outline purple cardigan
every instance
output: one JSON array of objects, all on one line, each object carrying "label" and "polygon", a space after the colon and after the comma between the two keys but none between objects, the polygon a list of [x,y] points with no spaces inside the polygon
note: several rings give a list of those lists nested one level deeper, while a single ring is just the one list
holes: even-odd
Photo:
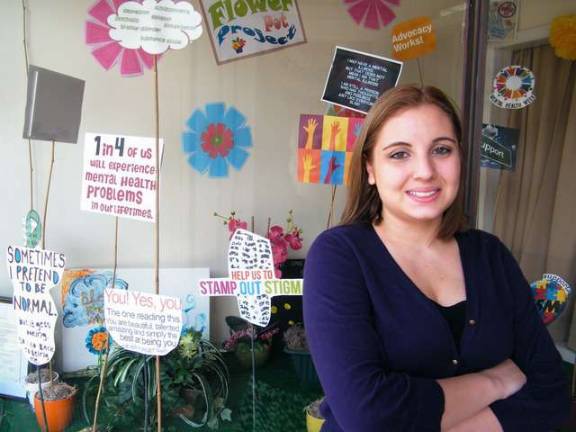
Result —
[{"label": "purple cardigan", "polygon": [[447,323],[432,301],[419,290],[393,259],[370,224],[359,224],[332,228],[318,236],[308,252],[304,273],[304,322],[311,352],[326,398],[322,411],[326,419],[322,431],[370,432],[397,431],[439,431],[444,408],[444,394],[436,379],[456,376],[489,368],[511,357],[527,376],[527,384],[510,398],[493,403],[491,407],[505,431],[533,432],[546,431],[558,426],[566,419],[569,409],[568,386],[561,359],[537,312],[528,284],[508,249],[493,235],[477,230],[470,230],[456,235],[464,272],[467,298],[465,327],[458,350]]}]

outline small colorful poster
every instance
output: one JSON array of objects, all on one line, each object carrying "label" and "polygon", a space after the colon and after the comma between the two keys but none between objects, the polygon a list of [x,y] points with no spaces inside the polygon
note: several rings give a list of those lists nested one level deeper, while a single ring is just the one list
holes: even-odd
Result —
[{"label": "small colorful poster", "polygon": [[357,111],[366,113],[378,98],[382,94],[387,90],[396,86],[402,70],[403,63],[395,60],[341,47],[336,47],[335,53],[325,86],[322,98],[323,101],[342,106]]},{"label": "small colorful poster", "polygon": [[230,240],[228,252],[228,278],[219,278],[203,279],[198,282],[198,288],[202,296],[235,296],[237,299],[240,315],[244,319],[253,324],[264,327],[268,325],[271,317],[271,300],[273,296],[297,295],[301,296],[303,291],[303,279],[279,279],[275,278],[272,249],[269,239],[243,229],[237,229]]},{"label": "small colorful poster", "polygon": [[317,183],[337,185],[348,184],[348,174],[350,161],[356,140],[360,133],[364,120],[363,118],[352,118],[305,114],[300,116],[298,139],[298,181],[304,183]]},{"label": "small colorful poster", "polygon": [[393,58],[403,61],[411,60],[434,51],[436,47],[436,35],[430,17],[420,17],[397,24],[392,30],[392,54]]},{"label": "small colorful poster", "polygon": [[[90,133],[86,133],[84,148],[84,164],[82,184],[81,209],[120,217],[125,217],[148,222],[155,222],[156,171],[155,138]],[[160,155],[162,155],[163,140],[160,138]]]},{"label": "small colorful poster", "polygon": [[542,279],[532,282],[530,286],[535,300],[538,311],[545,325],[547,325],[556,320],[562,313],[566,307],[570,296],[572,292],[572,288],[562,277],[549,273],[543,275]]},{"label": "small colorful poster", "polygon": [[235,0],[200,0],[217,64],[220,64],[301,44],[307,42],[296,0],[255,1]]},{"label": "small colorful poster", "polygon": [[391,7],[391,5],[399,6],[401,0],[344,0],[347,10],[350,15],[358,25],[362,25],[369,29],[379,29],[387,25],[394,20],[396,16]]},{"label": "small colorful poster", "polygon": [[483,124],[482,134],[481,157],[480,162],[482,167],[497,169],[514,170],[515,166],[518,141],[520,130],[501,126],[487,124]]},{"label": "small colorful poster", "polygon": [[488,23],[488,41],[502,41],[514,39],[515,35],[518,18],[518,1],[514,0],[490,0]]},{"label": "small colorful poster", "polygon": [[493,81],[492,93],[489,100],[495,105],[501,108],[508,109],[521,109],[534,102],[536,98],[533,92],[535,84],[535,78],[533,73],[527,68],[517,65],[512,65],[504,68],[499,71]]},{"label": "small colorful poster", "polygon": [[182,319],[181,314],[182,304],[179,298],[142,292],[108,288],[104,292],[104,304],[106,327],[115,342],[125,349],[147,355],[166,355],[176,347],[180,338],[182,327]]},{"label": "small colorful poster", "polygon": [[14,288],[12,303],[17,316],[18,325],[17,340],[29,362],[35,365],[43,365],[50,361],[55,351],[54,332],[58,313],[50,292],[51,288],[59,284],[64,270],[66,260],[64,254],[46,250],[25,248],[16,246],[7,246],[7,257],[8,273]]}]

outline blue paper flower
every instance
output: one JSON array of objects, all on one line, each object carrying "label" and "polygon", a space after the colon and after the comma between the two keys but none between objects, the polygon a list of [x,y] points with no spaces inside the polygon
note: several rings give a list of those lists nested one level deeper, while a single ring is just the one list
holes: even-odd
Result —
[{"label": "blue paper flower", "polygon": [[187,122],[188,130],[182,134],[183,151],[189,154],[188,161],[191,166],[201,174],[208,172],[210,177],[228,177],[228,164],[237,170],[241,169],[249,155],[246,149],[252,146],[251,128],[245,125],[246,119],[235,107],[226,108],[224,103],[213,103],[205,105],[205,111],[200,109],[193,112]]},{"label": "blue paper flower", "polygon": [[105,354],[112,342],[111,338],[107,332],[105,326],[100,326],[91,329],[88,333],[85,340],[85,345],[89,352],[93,354],[98,355]]}]

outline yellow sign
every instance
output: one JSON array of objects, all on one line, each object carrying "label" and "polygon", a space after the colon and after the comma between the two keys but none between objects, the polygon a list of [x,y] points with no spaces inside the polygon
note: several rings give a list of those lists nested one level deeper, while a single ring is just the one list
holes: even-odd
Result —
[{"label": "yellow sign", "polygon": [[403,22],[395,26],[392,31],[392,45],[393,43],[392,57],[398,60],[404,61],[414,59],[425,54],[432,52],[436,46],[436,36],[433,29],[431,19],[427,17],[420,17],[407,21]]}]

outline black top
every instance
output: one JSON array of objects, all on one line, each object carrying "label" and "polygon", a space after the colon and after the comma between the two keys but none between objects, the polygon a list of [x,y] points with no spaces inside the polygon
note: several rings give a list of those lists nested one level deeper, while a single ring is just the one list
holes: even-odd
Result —
[{"label": "black top", "polygon": [[459,351],[461,337],[465,327],[466,309],[466,302],[465,300],[450,306],[445,306],[435,303],[436,306],[446,321],[449,327],[453,337],[455,345]]}]

